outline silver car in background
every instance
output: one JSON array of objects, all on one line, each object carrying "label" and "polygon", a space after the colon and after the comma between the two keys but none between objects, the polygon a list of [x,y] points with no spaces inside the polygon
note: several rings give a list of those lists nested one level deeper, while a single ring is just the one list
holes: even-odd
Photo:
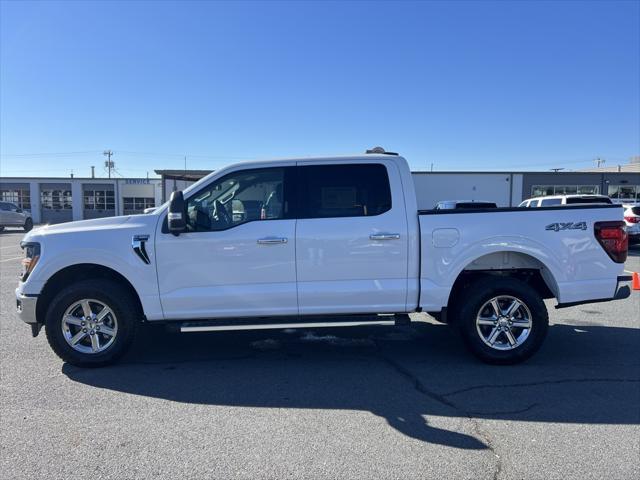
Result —
[{"label": "silver car in background", "polygon": [[0,231],[3,231],[7,227],[17,227],[21,228],[25,231],[30,231],[33,227],[33,221],[30,212],[22,209],[13,203],[1,201],[0,204]]}]

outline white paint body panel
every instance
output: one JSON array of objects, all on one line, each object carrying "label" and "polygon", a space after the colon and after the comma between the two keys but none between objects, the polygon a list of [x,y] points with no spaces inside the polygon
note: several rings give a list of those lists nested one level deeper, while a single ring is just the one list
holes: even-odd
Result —
[{"label": "white paint body panel", "polygon": [[[298,313],[295,264],[295,220],[272,220],[251,222],[223,231],[184,233],[178,236],[161,232],[161,224],[157,225],[156,250],[161,261],[157,262],[159,292],[165,318],[178,319],[221,318],[239,316],[294,315]],[[257,243],[258,238],[277,237],[287,238],[287,243],[266,245]]]},{"label": "white paint body panel", "polygon": [[[459,274],[479,258],[497,252],[515,252],[529,256],[538,261],[548,285],[560,303],[569,303],[587,300],[614,297],[618,276],[623,274],[624,266],[613,262],[594,237],[594,225],[595,221],[621,220],[621,210],[608,208],[556,209],[547,210],[529,209],[522,211],[420,215],[422,246],[421,306],[426,311],[438,311],[447,304],[452,286]],[[456,224],[460,234],[457,243],[448,248],[439,248],[434,245],[431,233],[440,229],[447,229]],[[546,225],[558,222],[586,222],[587,230],[566,230],[557,232],[545,230]],[[491,268],[502,268],[494,263]]]},{"label": "white paint body panel", "polygon": [[147,235],[153,239],[158,217],[154,215],[136,215],[134,216],[113,217],[65,223],[37,228],[25,235],[24,241],[40,242],[41,246],[41,258],[26,282],[19,284],[20,292],[26,294],[39,294],[48,279],[63,268],[79,264],[95,264],[110,268],[124,276],[133,286],[141,301],[146,317],[150,320],[162,319],[163,315],[158,294],[155,263],[156,257],[152,240],[145,245],[152,264],[144,264],[134,252],[131,246],[133,235]]},{"label": "white paint body panel", "polygon": [[[406,307],[408,248],[408,231],[402,186],[397,165],[393,161],[381,160],[387,171],[391,187],[392,208],[380,215],[357,217],[298,219],[296,237],[298,296],[300,314],[361,313],[379,313],[404,311]],[[395,234],[400,238],[387,240],[374,240],[369,237],[376,234]],[[305,161],[298,165],[310,165],[336,163],[341,162],[329,162]],[[370,163],[369,159],[353,163]]]},{"label": "white paint body panel", "polygon": [[[132,284],[141,301],[147,320],[169,320],[302,314],[411,312],[420,307],[427,311],[438,311],[447,305],[454,281],[463,270],[535,264],[560,302],[565,303],[613,297],[623,265],[614,263],[594,238],[593,228],[595,221],[622,220],[622,208],[599,208],[507,211],[418,215],[413,179],[405,158],[385,155],[362,155],[354,157],[280,160],[237,164],[217,171],[184,190],[185,199],[228,172],[251,168],[333,163],[381,163],[387,167],[392,190],[392,209],[378,216],[343,218],[254,221],[220,232],[187,233],[176,236],[160,231],[168,209],[166,203],[152,214],[91,220],[38,228],[26,234],[25,240],[41,243],[41,258],[26,282],[19,284],[19,294],[38,295],[51,276],[67,266],[89,263],[115,269]],[[132,250],[133,235],[149,235],[146,247],[151,263],[146,265]],[[586,222],[587,230],[546,231],[544,226],[556,222]],[[271,236],[288,238],[285,244],[257,245],[257,239]],[[378,233],[400,234],[400,239],[379,241],[368,236]]]}]

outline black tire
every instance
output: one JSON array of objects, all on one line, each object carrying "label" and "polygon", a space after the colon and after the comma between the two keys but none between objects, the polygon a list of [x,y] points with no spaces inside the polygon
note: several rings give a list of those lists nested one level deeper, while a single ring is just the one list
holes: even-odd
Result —
[{"label": "black tire", "polygon": [[31,218],[27,218],[23,227],[23,230],[26,232],[30,231],[33,227],[33,222]]},{"label": "black tire", "polygon": [[5,227],[4,226],[0,226],[0,232],[4,231]]},{"label": "black tire", "polygon": [[[454,306],[456,322],[465,344],[473,354],[486,363],[503,365],[519,363],[529,358],[541,347],[548,329],[548,313],[545,305],[540,295],[529,285],[514,278],[503,278],[487,276],[474,282],[464,290],[464,299],[454,299],[454,303],[461,302]],[[482,307],[492,299],[501,295],[516,298],[525,305],[531,318],[531,328],[521,344],[507,350],[499,350],[485,343],[479,330],[489,333],[493,332],[493,326],[477,327],[476,320]],[[507,339],[506,332],[497,334],[506,348]],[[513,327],[513,335],[519,335],[526,330]],[[527,314],[526,310],[520,310],[519,315]]]},{"label": "black tire", "polygon": [[[47,310],[45,319],[46,337],[53,351],[64,361],[79,367],[100,367],[114,363],[128,350],[134,338],[140,319],[140,315],[137,303],[130,292],[113,281],[102,279],[95,279],[72,284],[58,293],[51,302]],[[63,331],[63,317],[67,309],[82,299],[94,299],[103,303],[111,309],[117,319],[117,330],[112,344],[102,352],[92,353],[83,353],[72,348],[65,338]]]}]

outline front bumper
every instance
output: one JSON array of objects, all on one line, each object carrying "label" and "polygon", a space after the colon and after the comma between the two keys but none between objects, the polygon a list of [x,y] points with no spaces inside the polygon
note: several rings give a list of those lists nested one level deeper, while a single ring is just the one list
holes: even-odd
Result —
[{"label": "front bumper", "polygon": [[16,300],[16,308],[17,314],[20,319],[26,323],[31,324],[37,324],[36,312],[37,296],[26,295],[21,292],[19,288],[15,290]]}]

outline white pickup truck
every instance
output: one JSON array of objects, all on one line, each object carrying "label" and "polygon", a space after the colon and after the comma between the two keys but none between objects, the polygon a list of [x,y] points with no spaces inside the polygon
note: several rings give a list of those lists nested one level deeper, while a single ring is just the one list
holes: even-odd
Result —
[{"label": "white pickup truck", "polygon": [[370,322],[409,322],[408,313],[423,311],[457,326],[470,350],[484,361],[501,364],[520,362],[541,347],[549,320],[543,299],[556,298],[559,307],[625,298],[631,294],[623,273],[628,241],[620,205],[582,205],[538,209],[504,208],[418,211],[410,169],[405,159],[394,154],[368,154],[348,157],[280,160],[235,164],[214,172],[183,191],[172,192],[171,201],[148,214],[81,221],[37,228],[23,237],[24,269],[16,292],[18,316],[31,326],[34,337],[44,324],[50,346],[64,361],[81,366],[99,366],[113,362],[128,349],[141,322],[167,323],[183,331],[197,331],[351,325]]}]

